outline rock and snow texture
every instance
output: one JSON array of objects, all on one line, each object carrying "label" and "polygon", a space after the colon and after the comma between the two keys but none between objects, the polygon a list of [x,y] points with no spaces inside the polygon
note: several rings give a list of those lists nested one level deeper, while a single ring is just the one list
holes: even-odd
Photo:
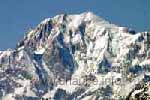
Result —
[{"label": "rock and snow texture", "polygon": [[0,99],[5,100],[39,100],[43,99],[56,100],[106,100],[135,99],[139,98],[145,100],[150,100],[150,32],[145,32],[137,33],[132,30],[132,31],[125,27],[120,27],[116,25],[112,24],[97,16],[90,12],[86,12],[78,15],[70,15],[64,14],[55,16],[54,18],[50,18],[46,19],[42,22],[34,29],[29,32],[28,33],[21,42],[19,42],[15,50],[8,50],[0,52]]}]

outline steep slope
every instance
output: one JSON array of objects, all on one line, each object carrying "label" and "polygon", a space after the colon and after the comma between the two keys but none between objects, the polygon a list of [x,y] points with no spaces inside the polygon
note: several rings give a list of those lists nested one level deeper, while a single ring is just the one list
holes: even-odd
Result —
[{"label": "steep slope", "polygon": [[[29,32],[22,41],[17,44],[16,50],[9,50],[0,52],[0,97],[5,100],[12,99],[18,100],[27,99],[32,99],[39,100],[43,98],[49,98],[56,100],[106,100],[114,99],[116,100],[120,99],[145,98],[148,100],[150,95],[149,91],[150,71],[150,48],[150,33],[148,32],[137,33],[130,29],[111,24],[103,19],[98,17],[91,12],[87,12],[79,15],[70,15],[64,14],[55,16],[54,18],[50,18],[46,19],[42,22],[34,29]],[[141,88],[136,89],[137,83]]]}]

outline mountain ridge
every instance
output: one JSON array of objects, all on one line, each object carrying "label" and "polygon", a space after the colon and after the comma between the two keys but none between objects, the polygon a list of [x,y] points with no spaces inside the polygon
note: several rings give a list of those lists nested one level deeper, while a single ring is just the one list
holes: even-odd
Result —
[{"label": "mountain ridge", "polygon": [[[17,44],[16,50],[9,50],[0,52],[0,76],[1,78],[0,83],[1,89],[0,94],[0,98],[6,100],[9,98],[16,100],[25,99],[34,99],[51,98],[55,100],[84,100],[113,99],[118,100],[122,98],[136,98],[137,91],[139,94],[138,98],[144,98],[148,100],[149,90],[149,73],[150,69],[149,65],[150,50],[149,51],[150,43],[150,32],[145,32],[137,33],[133,30],[126,27],[120,27],[116,25],[111,24],[103,19],[98,17],[91,12],[87,12],[77,15],[66,15],[68,14],[56,15],[55,17],[46,19],[39,24],[36,28],[27,33],[22,41]],[[136,84],[139,84],[142,88],[135,90]],[[143,87],[148,89],[143,91],[142,91]],[[5,86],[1,85],[4,83],[8,84]],[[62,81],[65,84],[61,84]],[[96,81],[96,84],[93,83]]]}]

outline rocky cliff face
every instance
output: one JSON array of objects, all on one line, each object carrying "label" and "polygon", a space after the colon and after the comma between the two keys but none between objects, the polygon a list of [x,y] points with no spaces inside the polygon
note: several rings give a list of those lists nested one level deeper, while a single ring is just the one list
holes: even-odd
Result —
[{"label": "rocky cliff face", "polygon": [[17,44],[16,50],[8,50],[0,52],[0,98],[4,100],[24,100],[39,100],[43,99],[56,100],[115,100],[134,99],[138,98],[146,100],[150,99],[150,32],[144,32],[138,33],[133,30],[124,27],[120,27],[116,25],[112,24],[97,16],[90,12],[86,12],[79,15],[68,15],[64,14],[55,16],[54,18],[50,18],[46,19],[42,22],[34,29],[27,33],[22,41]]}]

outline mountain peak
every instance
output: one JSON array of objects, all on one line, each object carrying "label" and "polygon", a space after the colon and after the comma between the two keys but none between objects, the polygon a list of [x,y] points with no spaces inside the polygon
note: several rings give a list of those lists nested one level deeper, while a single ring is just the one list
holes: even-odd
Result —
[{"label": "mountain peak", "polygon": [[85,25],[89,23],[93,23],[96,20],[97,16],[96,16],[91,12],[87,12],[77,15],[69,15],[65,14],[57,15],[56,16],[52,18],[48,18],[43,21],[34,29],[30,31],[27,35],[26,39],[28,38],[29,41],[30,39],[36,37],[37,39],[38,35],[40,39],[42,35],[44,36],[48,36],[46,37],[47,39],[49,35],[53,30],[56,34],[58,31],[62,31],[63,30],[61,29],[66,27],[66,33],[68,33],[70,31],[76,31],[80,29],[78,28],[84,24]]},{"label": "mountain peak", "polygon": [[26,99],[24,100],[33,99],[40,100],[44,98],[46,99],[63,100],[88,100],[86,99],[94,100],[101,99],[105,100],[118,99],[125,99],[129,98],[134,99],[138,96],[136,94],[141,95],[137,98],[145,97],[148,95],[149,87],[146,85],[150,82],[149,78],[150,54],[150,33],[148,32],[137,33],[133,30],[131,30],[126,27],[120,27],[116,25],[110,23],[99,17],[95,15],[91,12],[86,12],[84,13],[71,15],[65,14],[56,15],[56,16],[52,18],[48,18],[41,22],[36,28],[31,30],[25,37],[21,42],[19,42],[16,50],[9,50],[0,52],[0,98],[5,100],[10,99]]}]

